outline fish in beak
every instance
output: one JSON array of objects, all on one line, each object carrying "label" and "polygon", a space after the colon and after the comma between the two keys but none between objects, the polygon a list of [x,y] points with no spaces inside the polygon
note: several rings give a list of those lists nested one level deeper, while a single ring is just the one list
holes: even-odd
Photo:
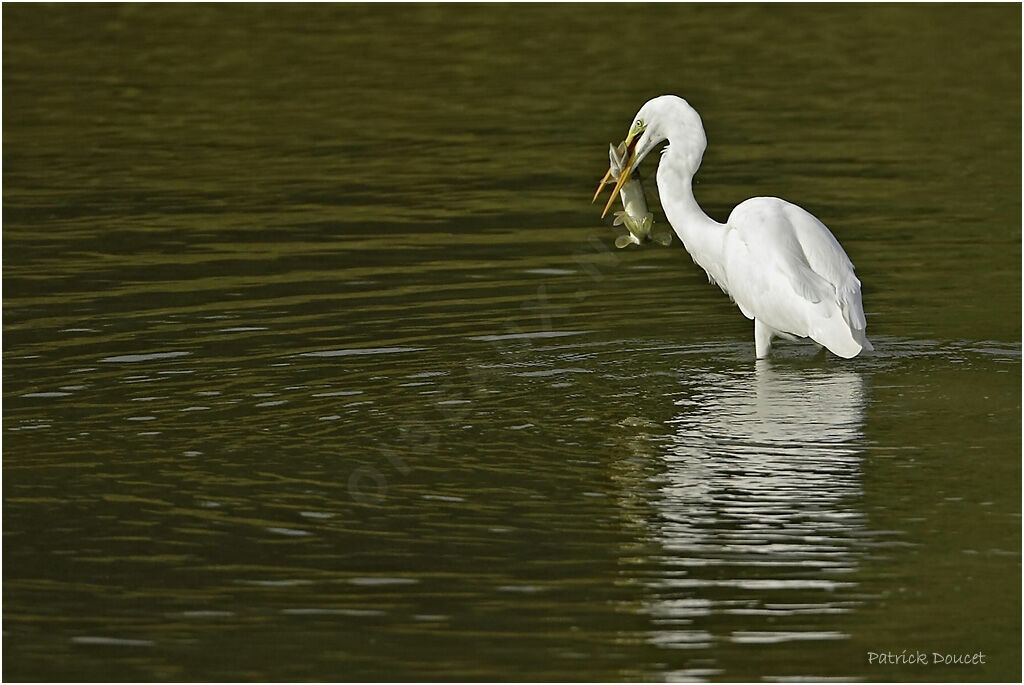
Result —
[{"label": "fish in beak", "polygon": [[[629,180],[636,157],[636,149],[641,133],[646,129],[646,125],[641,121],[637,121],[630,130],[625,141],[620,146],[620,157],[626,160],[614,181],[615,185],[611,195],[601,215],[603,219],[625,183]],[[615,173],[611,165],[609,169],[601,180],[592,200],[592,204],[596,200],[605,185],[611,183]]]}]

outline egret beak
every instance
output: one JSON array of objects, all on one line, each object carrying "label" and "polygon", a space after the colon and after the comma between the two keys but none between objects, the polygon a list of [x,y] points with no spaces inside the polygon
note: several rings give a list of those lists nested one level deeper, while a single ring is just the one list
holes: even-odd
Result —
[{"label": "egret beak", "polygon": [[[612,193],[601,215],[604,218],[624,184],[628,181],[636,158],[636,147],[642,133],[646,128],[646,123],[638,120],[631,128],[624,142],[625,146],[625,160],[621,171],[618,176]],[[592,203],[596,200],[605,184],[609,182],[613,174],[611,165],[600,183],[594,196]]]},{"label": "egret beak", "polygon": [[[636,138],[631,142],[627,143],[627,159],[617,179],[611,195],[604,208],[601,217],[604,218],[624,184],[629,180],[636,157]],[[607,177],[612,173],[610,168]]]},{"label": "egret beak", "polygon": [[604,187],[608,182],[612,175],[612,170],[609,165],[609,168],[599,183],[592,200],[592,205],[594,201],[595,202]]}]

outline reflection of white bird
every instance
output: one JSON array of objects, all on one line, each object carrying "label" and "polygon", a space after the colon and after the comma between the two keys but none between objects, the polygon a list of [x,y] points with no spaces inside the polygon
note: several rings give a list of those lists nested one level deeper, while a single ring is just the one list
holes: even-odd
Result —
[{"label": "reflection of white bird", "polygon": [[768,361],[757,361],[752,368],[730,366],[681,376],[676,417],[669,422],[675,431],[658,459],[663,468],[647,489],[634,485],[631,491],[645,493],[654,510],[645,517],[651,542],[664,550],[648,557],[661,562],[638,577],[650,588],[642,607],[656,619],[649,640],[663,647],[712,649],[727,641],[741,644],[843,639],[848,636],[827,627],[833,614],[847,612],[864,597],[852,580],[861,562],[868,557],[876,536],[868,535],[862,479],[866,393],[864,379],[852,369],[775,367]]},{"label": "reflection of white bird", "polygon": [[706,138],[699,115],[684,99],[668,95],[649,100],[637,113],[626,140],[631,156],[618,178],[605,212],[638,164],[659,144],[668,140],[657,172],[657,186],[667,218],[696,263],[733,299],[747,318],[754,320],[755,351],[758,358],[768,355],[773,337],[809,337],[840,357],[850,358],[873,349],[865,334],[866,325],[861,296],[861,284],[846,253],[826,226],[802,208],[777,198],[763,197],[749,199],[737,206],[723,225],[711,219],[698,206],[691,187],[706,147]]}]

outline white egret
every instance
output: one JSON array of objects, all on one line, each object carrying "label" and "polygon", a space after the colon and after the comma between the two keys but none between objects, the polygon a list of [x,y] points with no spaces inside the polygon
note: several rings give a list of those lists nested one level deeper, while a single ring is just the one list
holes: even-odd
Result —
[{"label": "white egret", "polygon": [[707,144],[700,116],[684,99],[668,94],[646,102],[635,116],[626,141],[631,156],[620,173],[602,217],[639,163],[658,145],[666,141],[657,173],[657,187],[667,219],[696,263],[705,270],[710,280],[730,296],[747,318],[753,320],[756,358],[767,357],[773,338],[810,338],[840,357],[851,358],[873,347],[867,338],[860,283],[849,258],[829,229],[810,213],[796,205],[772,196],[748,199],[734,208],[725,224],[714,221],[699,208],[691,186]]}]

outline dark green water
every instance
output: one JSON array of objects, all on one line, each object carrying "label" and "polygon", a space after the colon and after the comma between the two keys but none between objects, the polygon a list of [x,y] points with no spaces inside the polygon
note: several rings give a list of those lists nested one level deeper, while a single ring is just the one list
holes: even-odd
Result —
[{"label": "dark green water", "polygon": [[[945,681],[1021,679],[1020,6],[429,6],[7,5],[3,8],[3,677],[7,680],[631,680],[824,678]],[[638,106],[663,91],[683,95],[701,112],[710,141],[696,195],[717,220],[750,195],[778,195],[802,204],[832,227],[859,269],[875,356],[845,361],[783,342],[771,360],[754,363],[751,326],[678,246],[617,251],[589,196]],[[871,665],[867,652],[985,653],[985,666]]]}]

